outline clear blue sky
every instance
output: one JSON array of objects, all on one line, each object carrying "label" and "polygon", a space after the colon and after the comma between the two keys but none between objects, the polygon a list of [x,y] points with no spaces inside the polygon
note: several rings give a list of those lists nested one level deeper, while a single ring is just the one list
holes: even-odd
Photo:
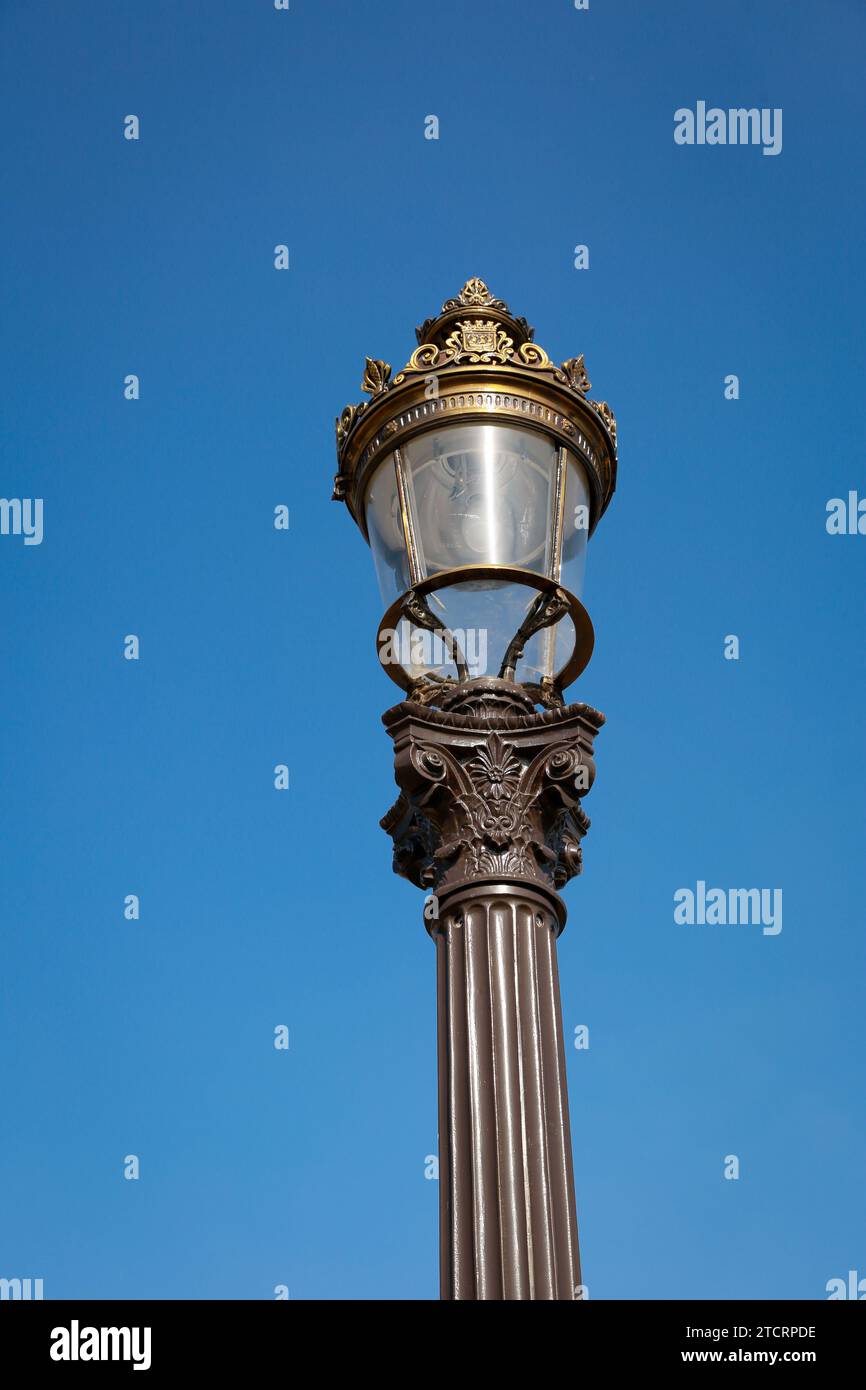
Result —
[{"label": "clear blue sky", "polygon": [[[436,1150],[434,959],[417,890],[391,875],[389,842],[377,824],[394,797],[390,744],[378,720],[396,693],[374,658],[380,607],[371,558],[344,509],[330,503],[334,414],[357,398],[365,353],[403,365],[419,322],[476,273],[530,321],[555,360],[584,352],[595,395],[610,400],[620,423],[620,489],[590,546],[585,597],[598,634],[595,658],[570,695],[605,710],[583,876],[566,890],[571,921],[560,944],[565,1031],[588,1024],[591,1047],[568,1057],[581,1245],[590,1297],[823,1297],[827,1279],[866,1268],[864,1228],[864,537],[827,536],[827,499],[866,489],[863,12],[861,0],[596,1],[582,14],[567,0],[416,4],[265,0],[78,5],[7,0],[0,17],[3,164],[5,189],[2,497],[44,498],[43,544],[0,536],[2,642],[0,1276],[43,1277],[46,1296],[270,1298],[280,1282],[297,1298],[437,1297],[437,1183],[424,1180],[424,1156]],[[783,108],[783,151],[674,144],[674,110],[697,104]],[[672,894],[695,883],[783,889],[784,930],[676,925]],[[274,764],[290,766],[290,791],[273,790]],[[127,633],[141,637],[140,662],[122,659]],[[141,895],[141,921],[123,920],[128,893]],[[123,400],[126,374],[140,375],[141,400]],[[291,270],[273,269],[275,244],[290,246]],[[140,1156],[140,1180],[123,1180],[124,1155]],[[126,114],[141,118],[139,142],[122,138]],[[271,525],[278,503],[291,508],[288,534]],[[740,1180],[722,1179],[726,1154],[740,1156]],[[573,269],[575,244],[590,246],[590,270]],[[740,637],[740,661],[723,659],[725,635]],[[439,142],[422,138],[426,115],[440,117]],[[272,1047],[277,1024],[290,1027],[289,1052]],[[740,376],[740,400],[723,399],[727,374]]]}]

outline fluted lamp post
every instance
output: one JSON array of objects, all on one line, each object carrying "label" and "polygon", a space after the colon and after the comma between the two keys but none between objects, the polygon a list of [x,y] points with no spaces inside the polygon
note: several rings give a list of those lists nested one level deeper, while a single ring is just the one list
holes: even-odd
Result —
[{"label": "fluted lamp post", "polygon": [[394,869],[425,891],[424,918],[437,952],[441,1296],[450,1299],[573,1299],[582,1296],[556,945],[567,916],[558,890],[581,869],[581,840],[590,825],[581,805],[594,777],[593,741],[604,717],[587,704],[564,704],[562,693],[590,661],[594,629],[580,600],[588,539],[612,497],[616,472],[616,424],[607,403],[592,400],[582,355],[556,366],[533,340],[533,330],[475,278],[417,330],[418,347],[395,377],[386,362],[367,358],[362,387],[370,400],[347,407],[337,421],[338,470],[334,489],[371,545],[385,610],[377,635],[378,658],[405,697],[382,717],[394,744],[398,799],[381,823],[394,840]]}]

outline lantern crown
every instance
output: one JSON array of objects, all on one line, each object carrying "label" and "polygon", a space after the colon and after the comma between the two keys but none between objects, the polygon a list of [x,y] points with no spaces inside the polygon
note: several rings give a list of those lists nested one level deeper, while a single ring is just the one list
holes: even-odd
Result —
[{"label": "lantern crown", "polygon": [[474,277],[467,280],[457,296],[445,300],[439,313],[416,328],[418,345],[405,365],[394,377],[388,361],[367,357],[360,387],[370,400],[346,406],[335,422],[338,466],[332,498],[346,502],[355,520],[367,538],[363,501],[365,483],[383,455],[418,433],[450,422],[496,421],[503,424],[520,424],[545,434],[577,454],[586,467],[592,491],[590,532],[594,528],[616,488],[616,420],[607,402],[590,399],[591,386],[582,353],[557,365],[534,339],[534,331],[525,318],[514,315],[505,301],[495,297],[482,279]]},{"label": "lantern crown", "polygon": [[525,318],[515,316],[504,301],[494,297],[483,280],[475,276],[466,282],[458,295],[445,301],[438,315],[429,318],[415,330],[418,345],[433,343],[442,348],[447,347],[454,330],[462,321],[473,320],[478,324],[496,325],[510,337],[512,346],[519,348],[533,339],[534,331]]}]

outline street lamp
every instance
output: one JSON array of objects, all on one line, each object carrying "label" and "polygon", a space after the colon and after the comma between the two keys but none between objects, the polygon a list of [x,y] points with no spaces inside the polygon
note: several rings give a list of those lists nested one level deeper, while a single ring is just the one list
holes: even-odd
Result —
[{"label": "street lamp", "polygon": [[594,780],[593,741],[604,717],[586,704],[564,705],[562,691],[585,668],[592,651],[594,629],[580,599],[587,543],[615,488],[617,426],[607,403],[591,400],[583,356],[555,365],[533,340],[533,330],[477,278],[417,330],[418,347],[396,377],[384,361],[367,358],[362,387],[370,401],[347,407],[337,421],[338,470],[333,497],[344,501],[371,547],[385,610],[377,635],[378,659],[406,697],[383,717],[394,744],[398,800],[381,823],[394,840],[394,870],[427,891],[423,917],[437,949],[438,1004],[441,1294],[444,1298],[571,1299],[582,1296],[575,1210],[556,946],[567,915],[557,891],[581,868],[581,839],[590,825],[580,802]]}]

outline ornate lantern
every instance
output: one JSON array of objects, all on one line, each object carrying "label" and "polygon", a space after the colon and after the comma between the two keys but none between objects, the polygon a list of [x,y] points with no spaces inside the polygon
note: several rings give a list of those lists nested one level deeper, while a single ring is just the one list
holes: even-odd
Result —
[{"label": "ornate lantern", "polygon": [[417,700],[438,699],[444,686],[488,675],[519,683],[542,704],[561,703],[561,692],[587,665],[593,646],[593,627],[581,600],[587,541],[613,494],[616,469],[616,425],[608,404],[589,399],[590,384],[581,355],[556,366],[533,340],[533,330],[476,277],[417,330],[419,346],[395,378],[388,363],[368,358],[362,384],[370,402],[347,406],[337,422],[338,472],[333,496],[345,501],[372,549],[386,612],[378,633],[378,654],[389,675]]}]

